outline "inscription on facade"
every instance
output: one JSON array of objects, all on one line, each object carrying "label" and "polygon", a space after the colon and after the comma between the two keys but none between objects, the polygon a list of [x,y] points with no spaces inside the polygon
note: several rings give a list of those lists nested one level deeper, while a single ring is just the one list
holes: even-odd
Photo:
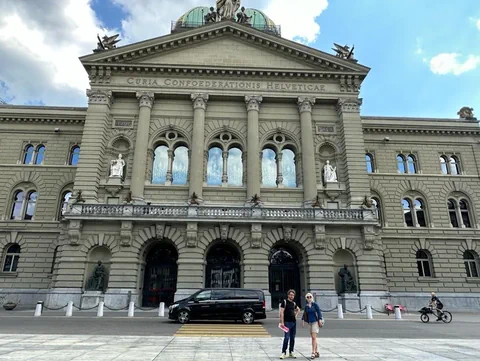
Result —
[{"label": "inscription on facade", "polygon": [[114,122],[113,127],[116,128],[125,128],[132,129],[133,127],[133,120],[131,119],[114,119]]},{"label": "inscription on facade", "polygon": [[321,124],[316,124],[315,126],[316,134],[333,133],[335,133],[335,127],[333,126],[329,126]]},{"label": "inscription on facade", "polygon": [[157,87],[194,89],[198,88],[203,89],[252,90],[262,91],[277,91],[310,92],[327,92],[328,90],[325,84],[307,83],[292,83],[243,81],[238,81],[234,80],[230,81],[226,80],[190,80],[167,78],[143,78],[131,77],[126,79],[127,84],[130,85],[148,87]]}]

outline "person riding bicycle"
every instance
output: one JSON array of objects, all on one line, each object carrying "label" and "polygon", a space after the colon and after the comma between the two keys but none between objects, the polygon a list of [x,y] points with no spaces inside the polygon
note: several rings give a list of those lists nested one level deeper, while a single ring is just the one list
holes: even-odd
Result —
[{"label": "person riding bicycle", "polygon": [[435,292],[432,292],[431,295],[432,296],[429,304],[432,308],[432,311],[436,310],[437,312],[437,321],[441,321],[444,313],[441,311],[443,308],[443,304],[436,295]]}]

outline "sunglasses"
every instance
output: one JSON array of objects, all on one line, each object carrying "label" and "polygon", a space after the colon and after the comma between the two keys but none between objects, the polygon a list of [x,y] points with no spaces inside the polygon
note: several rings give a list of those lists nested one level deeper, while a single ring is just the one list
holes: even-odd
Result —
[{"label": "sunglasses", "polygon": [[312,298],[312,296],[308,296],[305,298],[309,299],[307,298]]}]

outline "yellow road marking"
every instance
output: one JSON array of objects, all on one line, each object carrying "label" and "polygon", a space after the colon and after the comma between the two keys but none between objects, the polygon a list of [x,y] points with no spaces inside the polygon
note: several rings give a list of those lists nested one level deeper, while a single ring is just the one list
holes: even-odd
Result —
[{"label": "yellow road marking", "polygon": [[174,336],[192,337],[201,337],[205,336],[214,337],[271,337],[262,325],[259,324],[255,325],[243,325],[241,324],[237,325],[225,324],[188,324],[182,326],[175,334]]}]

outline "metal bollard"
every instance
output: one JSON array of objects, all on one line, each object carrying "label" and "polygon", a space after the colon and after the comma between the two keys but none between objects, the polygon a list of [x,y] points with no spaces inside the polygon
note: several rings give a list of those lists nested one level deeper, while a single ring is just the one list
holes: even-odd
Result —
[{"label": "metal bollard", "polygon": [[42,311],[43,303],[42,301],[38,301],[36,305],[35,311],[34,313],[34,317],[38,317],[42,315]]},{"label": "metal bollard", "polygon": [[103,317],[104,313],[104,302],[102,301],[100,301],[98,306],[97,313],[97,317]]},{"label": "metal bollard", "polygon": [[159,309],[159,311],[158,316],[160,317],[164,317],[165,315],[165,304],[164,302],[160,302]]},{"label": "metal bollard", "polygon": [[343,319],[344,317],[343,312],[343,308],[342,304],[338,304],[337,307],[338,307],[337,312],[338,319]]},{"label": "metal bollard", "polygon": [[366,305],[366,318],[369,319],[373,319],[372,309],[371,305]]},{"label": "metal bollard", "polygon": [[66,316],[67,317],[71,317],[73,313],[73,301],[69,301],[67,305]]},{"label": "metal bollard", "polygon": [[399,306],[397,305],[395,305],[394,309],[395,315],[395,319],[397,320],[401,320],[402,318],[401,312]]},{"label": "metal bollard", "polygon": [[135,305],[133,301],[129,303],[128,313],[128,317],[134,317],[134,313]]}]

